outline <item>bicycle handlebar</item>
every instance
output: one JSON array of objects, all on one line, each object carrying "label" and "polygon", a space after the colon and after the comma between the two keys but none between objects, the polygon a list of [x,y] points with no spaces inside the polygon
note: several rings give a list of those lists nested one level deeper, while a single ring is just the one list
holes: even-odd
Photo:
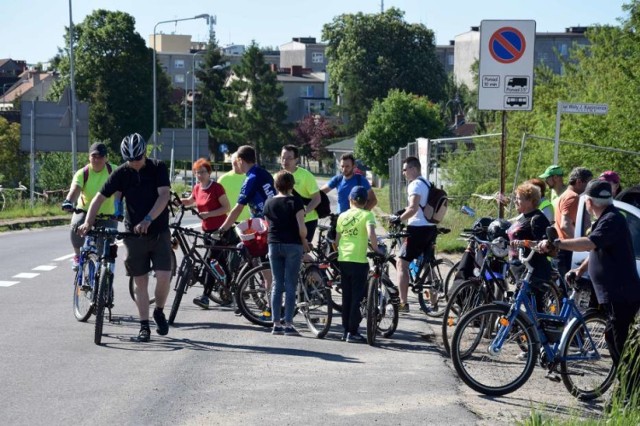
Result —
[{"label": "bicycle handlebar", "polygon": [[[124,216],[120,215],[117,216],[113,215],[99,213],[95,217],[95,219],[106,220],[117,220],[115,221],[121,222],[124,218]],[[85,214],[88,212],[82,209],[74,208],[70,210],[64,210],[70,213],[81,214]]]},{"label": "bicycle handlebar", "polygon": [[118,240],[125,238],[134,237],[139,237],[142,235],[137,233],[129,232],[121,232],[114,228],[101,227],[97,227],[87,232],[87,234],[96,237],[105,237],[107,238],[112,237]]}]

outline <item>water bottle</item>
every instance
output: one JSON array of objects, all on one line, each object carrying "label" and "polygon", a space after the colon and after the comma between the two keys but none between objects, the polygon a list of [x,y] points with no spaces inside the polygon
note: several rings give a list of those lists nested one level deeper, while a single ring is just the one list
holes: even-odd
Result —
[{"label": "water bottle", "polygon": [[211,259],[210,264],[210,266],[215,276],[218,280],[223,281],[225,280],[226,276],[224,269],[216,259]]},{"label": "water bottle", "polygon": [[415,280],[419,271],[419,265],[422,263],[423,259],[423,255],[421,255],[416,259],[415,259],[411,262],[409,266],[411,278],[413,280]]},{"label": "water bottle", "polygon": [[471,217],[475,217],[475,211],[471,207],[464,205],[461,208],[461,212]]}]

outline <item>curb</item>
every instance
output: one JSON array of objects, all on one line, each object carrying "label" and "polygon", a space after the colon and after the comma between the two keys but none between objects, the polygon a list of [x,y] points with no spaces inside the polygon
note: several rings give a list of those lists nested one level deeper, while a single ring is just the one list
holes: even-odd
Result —
[{"label": "curb", "polygon": [[0,220],[0,230],[11,230],[28,229],[37,225],[37,227],[50,226],[57,226],[68,222],[70,219],[70,215],[60,215],[62,216],[38,217],[23,218]]}]

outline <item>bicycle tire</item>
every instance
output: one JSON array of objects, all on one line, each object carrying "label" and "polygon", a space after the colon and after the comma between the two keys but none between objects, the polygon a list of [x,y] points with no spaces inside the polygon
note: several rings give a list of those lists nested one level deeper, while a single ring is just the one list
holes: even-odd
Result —
[{"label": "bicycle tire", "polygon": [[108,268],[103,265],[100,270],[100,276],[95,306],[96,315],[94,335],[94,343],[97,345],[101,345],[101,340],[103,332],[104,318],[106,314],[105,311],[108,302],[110,287],[110,280],[114,279]]},{"label": "bicycle tire", "polygon": [[331,302],[333,310],[342,313],[342,298],[341,275],[337,252],[332,252],[327,257],[327,261],[328,267],[325,271],[331,288]]},{"label": "bicycle tire", "polygon": [[192,278],[193,270],[193,265],[191,259],[184,257],[178,270],[178,277],[176,281],[175,292],[174,298],[168,320],[168,324],[173,325],[183,297],[187,289]]},{"label": "bicycle tire", "polygon": [[316,266],[308,266],[304,272],[303,278],[299,283],[299,299],[301,303],[298,308],[302,313],[308,327],[317,338],[324,338],[330,329],[332,321],[332,314],[331,291],[326,284],[326,278],[320,269]]},{"label": "bicycle tire", "polygon": [[491,302],[489,295],[487,293],[485,285],[479,278],[463,281],[453,292],[450,296],[443,314],[442,331],[443,349],[449,357],[451,354],[451,341],[457,325],[462,316],[471,310],[477,307]]},{"label": "bicycle tire", "polygon": [[[602,314],[596,311],[590,311],[583,316],[584,323],[576,321],[565,334],[567,338],[562,351],[560,367],[561,378],[566,388],[572,395],[580,400],[590,400],[600,397],[607,391],[614,381],[616,370],[607,345],[604,334],[608,319]],[[583,359],[567,360],[573,356],[583,356],[594,350],[592,343],[596,344],[595,350],[601,354],[599,358],[592,360]],[[585,340],[585,326],[591,339]]]},{"label": "bicycle tire", "polygon": [[[445,278],[450,270],[454,267],[454,263],[450,260],[445,258],[440,258],[435,260],[432,264],[428,265],[429,269],[425,275],[427,279],[423,284],[423,289],[418,294],[418,298],[421,309],[426,315],[433,318],[437,318],[442,316],[446,305],[445,300]],[[436,295],[432,297],[434,290]]]},{"label": "bicycle tire", "polygon": [[236,296],[236,303],[242,315],[252,323],[266,327],[273,327],[272,317],[266,317],[262,315],[269,306],[270,291],[267,290],[267,280],[264,273],[271,270],[269,262],[263,262],[262,264],[252,269],[245,273],[241,283],[239,284]]},{"label": "bicycle tire", "polygon": [[73,301],[74,305],[74,315],[77,320],[81,322],[86,322],[93,313],[95,309],[94,300],[94,292],[98,286],[97,278],[100,265],[98,255],[94,253],[86,253],[82,262],[82,268],[77,271],[75,276]]},{"label": "bicycle tire", "polygon": [[[509,335],[505,337],[503,344],[499,352],[490,356],[489,347],[499,332],[505,332],[497,321],[508,314],[511,307],[491,304],[478,307],[472,310],[462,317],[454,333],[451,348],[451,356],[454,367],[462,381],[473,390],[489,396],[500,396],[513,392],[526,383],[534,369],[539,351],[540,344],[534,328],[523,314],[519,314],[510,328]],[[501,377],[509,375],[503,382]],[[521,349],[525,344],[525,351]]]},{"label": "bicycle tire", "polygon": [[452,295],[455,288],[451,288],[455,280],[455,276],[459,270],[460,261],[456,261],[450,270],[447,274],[444,287],[445,299],[448,303],[450,295]]},{"label": "bicycle tire", "polygon": [[380,312],[381,316],[378,322],[378,331],[386,338],[390,338],[396,331],[399,319],[399,299],[397,303],[392,303],[392,297],[388,290],[389,286],[394,286],[390,279],[387,275],[383,275],[381,279],[382,286],[380,288],[382,293],[384,304],[383,308]]},{"label": "bicycle tire", "polygon": [[375,344],[376,336],[378,331],[377,328],[378,323],[377,319],[378,315],[378,306],[380,278],[371,275],[368,280],[366,304],[366,329],[367,343],[372,346]]}]

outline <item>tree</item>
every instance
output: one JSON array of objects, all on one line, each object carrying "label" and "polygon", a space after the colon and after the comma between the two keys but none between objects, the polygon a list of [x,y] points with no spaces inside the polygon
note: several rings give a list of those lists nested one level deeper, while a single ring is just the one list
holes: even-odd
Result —
[{"label": "tree", "polygon": [[226,95],[230,110],[228,121],[228,130],[223,132],[229,140],[238,145],[249,144],[253,145],[256,150],[257,158],[259,162],[262,155],[277,155],[282,145],[290,139],[287,127],[284,122],[286,118],[287,110],[286,103],[280,100],[283,94],[282,86],[277,82],[277,76],[264,61],[264,57],[256,44],[252,43],[244,54],[241,63],[234,67],[232,81]]},{"label": "tree", "polygon": [[[119,152],[119,144],[124,136],[136,131],[147,137],[152,133],[153,121],[152,107],[153,87],[152,50],[146,47],[144,39],[135,30],[135,19],[127,13],[109,11],[100,9],[95,11],[74,28],[75,75],[77,99],[89,103],[91,109],[89,126],[90,140],[99,140],[109,144],[113,152]],[[158,110],[159,128],[171,125],[173,121],[177,122],[176,109],[170,106],[170,80],[157,64]],[[61,76],[54,84],[50,97],[53,101],[58,99],[64,87],[69,85],[69,56],[68,47],[59,50],[57,57],[53,59],[54,66]],[[65,36],[65,46],[68,46],[69,35],[68,30]]]},{"label": "tree", "polygon": [[436,102],[444,100],[444,89],[446,82],[445,71],[435,55],[435,40],[433,32],[421,24],[410,24],[404,21],[404,12],[393,7],[380,14],[344,14],[334,18],[333,22],[324,25],[322,36],[328,43],[326,51],[329,60],[328,69],[330,76],[330,93],[334,100],[340,99],[340,103],[349,120],[349,129],[353,133],[358,131],[363,127],[368,112],[376,99],[382,99],[386,97],[390,89],[397,89],[427,97]]},{"label": "tree", "polygon": [[336,129],[334,125],[323,116],[308,115],[298,123],[294,131],[297,144],[301,149],[301,155],[312,158],[319,161],[327,157],[328,153],[326,149],[326,141],[336,136]]},{"label": "tree", "polygon": [[378,175],[388,177],[388,158],[394,155],[398,150],[419,137],[432,138],[441,136],[444,129],[444,124],[440,118],[439,107],[425,98],[394,89],[390,91],[388,97],[381,101],[375,101],[363,130],[357,135],[355,147],[355,155],[371,168]]},{"label": "tree", "polygon": [[7,187],[15,187],[19,181],[28,182],[28,155],[20,151],[20,125],[17,123],[10,123],[4,118],[0,116],[0,183]]}]

